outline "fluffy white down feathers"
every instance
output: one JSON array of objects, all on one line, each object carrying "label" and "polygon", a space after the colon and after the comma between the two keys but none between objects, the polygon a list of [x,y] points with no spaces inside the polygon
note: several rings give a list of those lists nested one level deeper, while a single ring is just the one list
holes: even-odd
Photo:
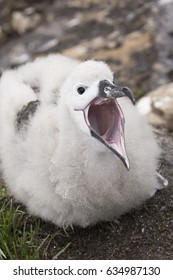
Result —
[{"label": "fluffy white down feathers", "polygon": [[[45,58],[41,58],[18,69],[5,71],[2,76],[0,83],[0,157],[4,179],[8,188],[16,199],[26,205],[30,213],[51,221],[59,226],[74,224],[85,226],[101,221],[109,221],[114,219],[133,208],[139,205],[155,193],[157,185],[156,175],[157,161],[159,151],[151,129],[143,117],[138,114],[137,110],[126,97],[118,100],[125,117],[125,138],[127,154],[130,162],[130,172],[125,168],[121,160],[109,149],[92,136],[89,129],[84,120],[83,112],[75,109],[83,108],[97,95],[98,82],[102,80],[113,81],[113,75],[106,63],[93,61],[81,62],[59,55],[52,55]],[[40,101],[34,111],[27,113],[25,109],[27,104],[35,101]],[[88,91],[84,95],[77,94],[76,88],[84,84]],[[22,109],[27,116],[22,115]]]}]

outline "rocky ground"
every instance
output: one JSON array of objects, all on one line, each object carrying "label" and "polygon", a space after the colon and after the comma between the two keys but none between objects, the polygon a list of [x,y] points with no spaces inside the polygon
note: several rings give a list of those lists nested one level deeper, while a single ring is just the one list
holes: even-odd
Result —
[{"label": "rocky ground", "polygon": [[[59,1],[51,0],[41,1],[37,0],[25,1],[0,0],[0,66],[1,72],[8,67],[15,67],[32,60],[39,55],[45,55],[59,52],[80,59],[98,59],[107,61],[115,72],[115,77],[120,84],[124,84],[132,88],[137,98],[141,97],[158,86],[173,81],[173,58],[171,46],[173,42],[173,25],[171,24],[173,9],[173,3],[161,5],[159,1],[149,0],[139,0],[133,1],[129,0],[115,1],[88,0],[84,1],[76,0],[67,0]],[[173,165],[172,161],[173,155],[173,133],[159,128],[156,133],[163,152],[160,161],[160,169],[169,181],[169,188],[160,191],[142,207],[122,217],[116,224],[110,223],[104,223],[85,229],[78,228],[68,229],[66,234],[56,235],[47,256],[51,258],[57,246],[62,248],[69,244],[68,248],[58,257],[64,259],[173,259]],[[52,224],[42,222],[41,227],[45,234],[52,233],[58,229]]]},{"label": "rocky ground", "polygon": [[106,60],[113,69],[119,82],[124,82],[133,88],[140,95],[152,88],[151,82],[151,73],[154,67],[157,67],[157,58],[158,52],[153,41],[155,40],[156,24],[155,19],[158,14],[158,8],[157,1],[149,0],[145,1],[141,0],[133,1],[112,1],[88,0],[84,3],[78,0],[68,1],[56,1],[50,0],[44,1],[44,4],[39,1],[29,1],[20,0],[16,2],[10,0],[6,1],[1,0],[0,5],[1,14],[0,21],[1,26],[0,33],[0,66],[1,70],[7,67],[14,67],[33,59],[39,55],[46,55],[53,52],[60,52],[66,55],[80,59],[92,58]]}]

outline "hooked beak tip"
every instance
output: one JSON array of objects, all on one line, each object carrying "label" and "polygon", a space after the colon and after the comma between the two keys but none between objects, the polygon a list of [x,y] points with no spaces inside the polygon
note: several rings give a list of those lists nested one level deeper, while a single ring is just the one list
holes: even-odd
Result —
[{"label": "hooked beak tip", "polygon": [[125,160],[124,164],[127,170],[129,171],[130,169],[130,165],[128,160]]},{"label": "hooked beak tip", "polygon": [[134,106],[136,102],[136,101],[134,96],[131,90],[127,87],[123,87],[121,90],[123,94],[124,93],[125,96],[129,97],[129,98],[133,104]]},{"label": "hooked beak tip", "polygon": [[125,149],[123,153],[119,153],[117,154],[118,156],[121,160],[128,171],[130,170],[130,165],[129,160],[127,156]]}]

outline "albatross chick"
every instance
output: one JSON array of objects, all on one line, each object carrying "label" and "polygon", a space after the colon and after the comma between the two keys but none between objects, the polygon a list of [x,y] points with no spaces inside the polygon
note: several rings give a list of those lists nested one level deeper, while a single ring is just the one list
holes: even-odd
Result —
[{"label": "albatross chick", "polygon": [[4,71],[0,83],[0,158],[2,163],[3,175],[7,186],[15,198],[26,206],[31,213],[51,221],[59,226],[67,226],[73,224],[79,225],[84,227],[99,221],[111,221],[135,207],[139,205],[155,193],[157,185],[156,173],[159,150],[150,127],[134,106],[135,101],[131,90],[124,86],[120,87],[113,79],[113,74],[107,64],[99,61],[89,61],[81,62],[59,55],[52,55],[45,58],[40,58],[17,69]]}]

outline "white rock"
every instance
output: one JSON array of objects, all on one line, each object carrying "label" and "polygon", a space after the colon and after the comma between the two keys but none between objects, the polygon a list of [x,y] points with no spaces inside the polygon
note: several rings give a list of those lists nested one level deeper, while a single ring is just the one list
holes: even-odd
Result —
[{"label": "white rock", "polygon": [[37,48],[36,51],[37,53],[41,53],[49,51],[54,48],[59,44],[59,42],[57,38],[53,38],[51,39]]},{"label": "white rock", "polygon": [[14,30],[20,35],[21,35],[28,31],[37,26],[41,19],[40,15],[37,13],[30,15],[24,14],[26,13],[18,12],[13,12],[12,16],[11,23],[13,30]]},{"label": "white rock", "polygon": [[168,129],[169,130],[173,130],[173,83],[168,83],[170,84],[163,85],[151,92],[146,96],[140,99],[140,100],[137,105],[139,112],[147,116],[148,119],[151,124],[157,127],[163,127]]}]

